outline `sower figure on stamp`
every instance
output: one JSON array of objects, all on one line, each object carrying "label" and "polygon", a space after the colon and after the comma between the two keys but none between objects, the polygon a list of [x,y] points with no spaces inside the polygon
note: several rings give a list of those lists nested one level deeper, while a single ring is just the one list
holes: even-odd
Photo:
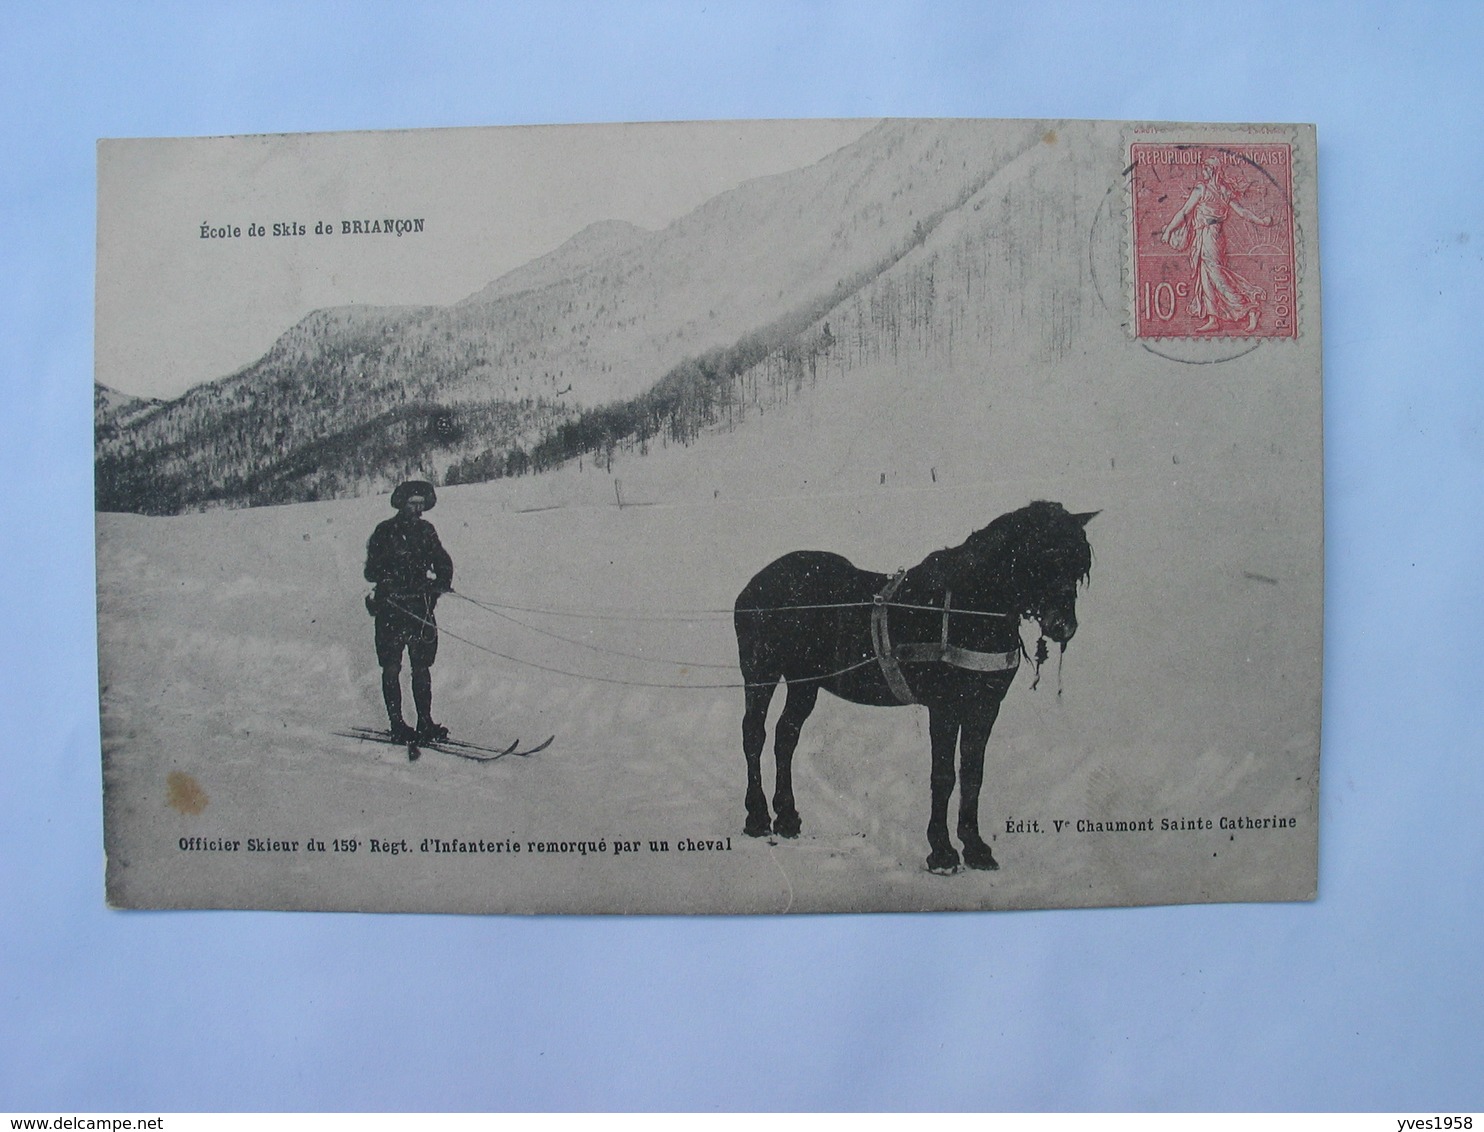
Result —
[{"label": "sower figure on stamp", "polygon": [[[449,737],[447,729],[433,721],[431,669],[437,654],[438,636],[434,612],[440,594],[451,591],[453,565],[432,524],[421,517],[437,503],[433,486],[426,481],[408,481],[398,486],[390,499],[399,514],[379,524],[368,541],[364,577],[376,587],[365,603],[375,619],[375,644],[382,675],[382,689],[392,737],[402,741],[435,741]],[[418,722],[415,730],[407,725],[402,714],[401,661],[404,648],[410,658],[412,691]]]},{"label": "sower figure on stamp", "polygon": [[1254,225],[1272,227],[1275,219],[1256,215],[1239,202],[1240,190],[1224,171],[1221,157],[1208,156],[1202,164],[1200,177],[1185,202],[1158,236],[1176,250],[1187,250],[1194,276],[1194,293],[1189,304],[1192,315],[1206,319],[1196,330],[1203,332],[1220,329],[1222,323],[1246,322],[1248,332],[1256,330],[1266,295],[1265,289],[1240,276],[1230,265],[1224,227],[1233,213]]}]

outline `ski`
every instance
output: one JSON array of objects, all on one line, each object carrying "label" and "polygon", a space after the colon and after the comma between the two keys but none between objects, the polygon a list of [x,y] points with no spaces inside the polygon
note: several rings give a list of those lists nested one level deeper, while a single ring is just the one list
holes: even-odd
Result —
[{"label": "ski", "polygon": [[452,739],[440,741],[439,749],[443,749],[444,753],[459,754],[459,751],[446,748],[452,747],[465,749],[470,753],[462,757],[475,758],[479,761],[490,761],[507,755],[522,758],[530,757],[550,747],[554,741],[555,734],[536,746],[523,750],[518,749],[519,740],[502,750],[497,751],[491,748]]},{"label": "ski", "polygon": [[[429,740],[416,738],[410,741],[420,746],[453,746],[482,753],[501,756],[515,752],[519,745],[518,739],[506,748],[496,748],[457,739]],[[365,738],[390,743],[403,743],[408,741],[394,738],[389,731],[363,727],[353,727],[348,730],[335,733],[344,737]]]},{"label": "ski", "polygon": [[489,762],[508,755],[526,756],[549,745],[551,740],[527,752],[518,751],[519,739],[506,748],[501,749],[475,744],[460,740],[405,740],[394,737],[389,731],[367,728],[355,727],[348,730],[336,731],[335,734],[342,737],[407,747],[409,761],[416,761],[425,748],[477,762]]},{"label": "ski", "polygon": [[457,747],[478,752],[502,756],[516,753],[519,746],[519,738],[511,743],[507,748],[499,749],[452,738],[437,741],[446,746]]}]

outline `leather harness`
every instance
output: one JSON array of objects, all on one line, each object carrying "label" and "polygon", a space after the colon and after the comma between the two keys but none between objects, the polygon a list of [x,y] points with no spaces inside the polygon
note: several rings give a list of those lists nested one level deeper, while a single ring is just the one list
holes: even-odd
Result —
[{"label": "leather harness", "polygon": [[874,596],[871,617],[871,638],[875,654],[888,687],[901,704],[918,703],[901,671],[901,663],[941,662],[957,668],[981,672],[1000,672],[1018,669],[1021,653],[1020,647],[1004,652],[981,652],[948,644],[948,624],[951,605],[951,591],[945,591],[940,639],[935,642],[891,644],[887,613],[891,598],[905,577],[904,569],[896,572],[879,593]]}]

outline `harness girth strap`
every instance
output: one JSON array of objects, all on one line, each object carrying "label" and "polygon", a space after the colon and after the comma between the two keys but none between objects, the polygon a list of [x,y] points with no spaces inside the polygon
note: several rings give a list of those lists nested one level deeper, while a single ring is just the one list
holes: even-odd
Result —
[{"label": "harness girth strap", "polygon": [[928,662],[942,662],[954,667],[972,671],[985,672],[1007,671],[1018,668],[1021,654],[1019,648],[1001,653],[988,653],[971,650],[952,645],[944,646],[935,642],[922,644],[898,644],[895,649],[897,661],[909,663]]},{"label": "harness girth strap", "polygon": [[948,644],[948,620],[951,607],[951,591],[945,591],[940,640],[932,642],[891,644],[887,617],[890,600],[905,576],[906,570],[899,570],[874,598],[871,616],[872,643],[884,677],[893,695],[904,705],[917,702],[901,671],[901,663],[924,663],[939,662],[961,669],[980,672],[1000,672],[1018,669],[1021,655],[1020,647],[1003,652],[981,652]]},{"label": "harness girth strap", "polygon": [[901,568],[874,598],[871,616],[871,637],[876,656],[889,689],[901,704],[911,704],[917,702],[903,675],[890,639],[887,621],[887,603],[904,578],[906,570]]}]

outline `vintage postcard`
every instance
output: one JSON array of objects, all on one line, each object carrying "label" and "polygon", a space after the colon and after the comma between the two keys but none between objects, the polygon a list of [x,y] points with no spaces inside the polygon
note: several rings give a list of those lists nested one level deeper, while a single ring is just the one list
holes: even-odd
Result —
[{"label": "vintage postcard", "polygon": [[1316,888],[1322,620],[1321,351],[1315,136],[1312,126],[1051,121],[857,120],[681,123],[100,142],[95,396],[98,608],[107,895],[113,906],[515,913],[739,913],[965,910],[1313,899]]}]

